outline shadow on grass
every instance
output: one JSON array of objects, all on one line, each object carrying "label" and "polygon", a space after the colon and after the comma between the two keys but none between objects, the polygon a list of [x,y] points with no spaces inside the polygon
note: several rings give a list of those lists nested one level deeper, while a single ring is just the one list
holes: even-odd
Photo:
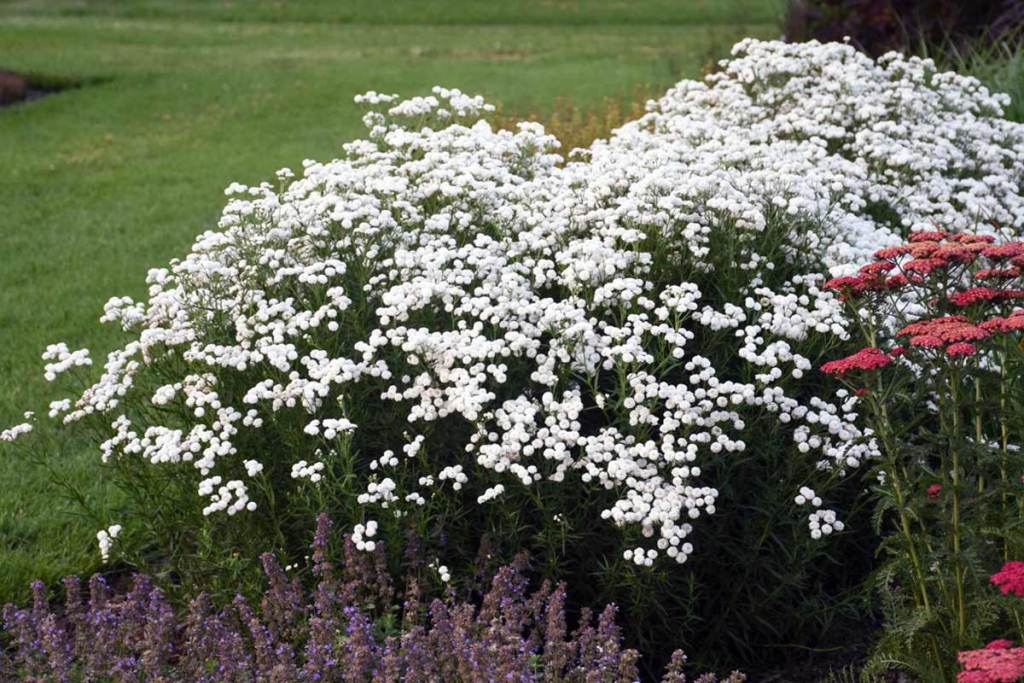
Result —
[{"label": "shadow on grass", "polygon": [[104,83],[112,79],[106,78],[76,79],[35,73],[21,73],[0,68],[0,107],[26,103],[66,90],[71,90]]}]

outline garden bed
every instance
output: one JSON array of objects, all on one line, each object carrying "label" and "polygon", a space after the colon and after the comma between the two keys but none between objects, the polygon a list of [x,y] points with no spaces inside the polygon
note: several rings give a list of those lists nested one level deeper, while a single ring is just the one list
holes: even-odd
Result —
[{"label": "garden bed", "polygon": [[[683,649],[692,670],[746,670],[767,681],[842,681],[855,666],[864,680],[1013,681],[1024,674],[1023,622],[1024,542],[1020,535],[1024,308],[1024,186],[1024,126],[1004,118],[1009,98],[926,60],[892,55],[876,61],[843,44],[747,41],[702,82],[682,81],[629,122],[567,160],[561,142],[536,122],[494,129],[495,108],[481,97],[442,87],[408,99],[375,91],[356,96],[368,131],[331,160],[278,171],[274,182],[232,186],[217,230],[201,234],[188,255],[148,272],[148,299],[110,298],[100,321],[119,327],[124,341],[97,371],[89,350],[53,342],[42,355],[47,382],[65,374],[70,392],[31,413],[0,436],[37,460],[67,433],[91,440],[103,475],[126,493],[122,502],[90,508],[100,559],[148,571],[114,600],[101,579],[91,582],[87,608],[75,578],[56,612],[40,581],[30,608],[5,607],[3,629],[13,645],[0,670],[41,678],[108,669],[133,650],[124,681],[179,673],[187,680],[301,679],[346,680],[575,680],[682,681]],[[82,636],[96,624],[110,625],[105,653]],[[239,675],[207,666],[230,661]]]}]

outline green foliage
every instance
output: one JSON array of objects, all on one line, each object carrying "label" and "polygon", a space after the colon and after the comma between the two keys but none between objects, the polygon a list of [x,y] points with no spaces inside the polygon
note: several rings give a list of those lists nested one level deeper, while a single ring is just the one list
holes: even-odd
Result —
[{"label": "green foliage", "polygon": [[837,670],[835,669],[829,671],[825,678],[821,679],[818,683],[873,683],[864,678],[856,667],[850,665]]}]

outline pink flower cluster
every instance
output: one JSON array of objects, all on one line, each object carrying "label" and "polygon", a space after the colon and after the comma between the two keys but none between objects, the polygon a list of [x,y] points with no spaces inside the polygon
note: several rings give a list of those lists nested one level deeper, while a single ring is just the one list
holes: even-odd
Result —
[{"label": "pink flower cluster", "polygon": [[[1024,266],[1024,241],[995,244],[993,236],[935,230],[913,232],[906,244],[880,249],[875,254],[875,260],[861,267],[858,274],[828,280],[823,287],[837,292],[845,300],[861,298],[870,293],[888,293],[908,287],[935,285],[927,276],[936,271],[947,272],[962,265],[967,268],[954,273],[968,283],[967,275],[978,283],[965,288],[937,294],[933,288],[921,291],[922,299],[934,305],[944,305],[970,313],[971,318],[961,314],[940,316],[910,323],[897,332],[897,337],[907,337],[907,347],[936,351],[954,359],[974,356],[979,350],[978,343],[994,336],[1024,331],[1024,308],[1005,308],[1024,299],[1024,282],[1021,277]],[[853,370],[870,370],[885,366],[898,354],[894,351],[887,357],[880,352],[867,355],[862,351],[847,358],[825,364],[822,369],[828,374],[842,375]],[[944,287],[945,279],[937,282]]]},{"label": "pink flower cluster", "polygon": [[[980,650],[967,650],[957,653],[956,657],[964,670],[956,676],[956,683],[1015,683],[1024,677],[1024,647],[1015,647],[1013,641],[1001,639],[994,640]],[[1024,562],[1016,560],[1003,565],[989,579],[1005,595],[1024,597]]]},{"label": "pink flower cluster", "polygon": [[[915,232],[910,235],[908,243],[878,250],[875,254],[876,260],[861,267],[857,275],[834,278],[825,283],[825,288],[839,292],[843,298],[856,298],[868,292],[882,292],[901,289],[906,286],[924,284],[928,275],[960,266],[980,266],[973,275],[974,279],[984,281],[1006,281],[1019,277],[1024,266],[1024,242],[1013,242],[997,245],[992,244],[995,238],[990,235],[978,235],[970,233],[951,234],[940,230]],[[957,306],[967,306],[982,302],[1024,298],[1024,290],[1005,290],[988,287],[976,287],[964,292],[958,292],[949,298]],[[978,258],[985,258],[989,263],[980,263]]]},{"label": "pink flower cluster", "polygon": [[[950,302],[961,308],[971,306],[976,304],[997,301],[1018,300],[1024,298],[1024,290],[1016,289],[1008,289],[1002,290],[984,286],[979,286],[951,294],[948,298]],[[985,269],[990,271],[993,269]]]},{"label": "pink flower cluster", "polygon": [[973,355],[978,349],[972,342],[980,341],[991,336],[990,332],[972,323],[964,316],[956,315],[918,321],[907,325],[897,332],[898,337],[909,337],[909,346],[928,348],[945,348],[946,353],[952,357]]},{"label": "pink flower cluster", "polygon": [[871,371],[887,366],[892,362],[892,357],[880,349],[871,347],[867,347],[845,358],[828,362],[822,365],[822,371],[827,374],[842,376],[849,372],[856,371]]},{"label": "pink flower cluster", "polygon": [[957,675],[957,683],[1016,683],[1024,674],[1024,647],[1014,647],[1012,642],[1007,640],[997,640],[989,644],[983,649],[958,652],[958,659],[964,670]]},{"label": "pink flower cluster", "polygon": [[1009,315],[1005,317],[996,316],[983,322],[979,325],[982,329],[996,333],[1007,333],[1024,330],[1024,309],[1017,309]]},{"label": "pink flower cluster", "polygon": [[[1003,639],[993,641],[981,649],[958,652],[958,660],[964,669],[957,675],[957,683],[1015,683],[1024,677],[1024,647],[1015,647],[1012,641]],[[1003,594],[1024,597],[1024,561],[1010,561],[1005,563],[1001,569],[990,577],[991,582],[1000,588]]]},{"label": "pink flower cluster", "polygon": [[[888,288],[887,281],[883,274],[875,270],[867,270],[857,275],[834,278],[827,281],[824,286],[825,289],[837,291],[842,299],[857,298],[868,291],[884,291]],[[867,266],[874,266],[873,262]]]},{"label": "pink flower cluster", "polygon": [[990,577],[990,582],[999,587],[1003,594],[1012,594],[1018,597],[1024,597],[1024,562],[1020,561],[1009,561],[1004,564],[1000,571]]}]

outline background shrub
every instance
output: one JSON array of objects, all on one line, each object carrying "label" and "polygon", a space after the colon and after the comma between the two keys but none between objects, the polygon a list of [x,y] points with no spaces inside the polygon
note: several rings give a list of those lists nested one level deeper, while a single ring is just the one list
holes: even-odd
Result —
[{"label": "background shrub", "polygon": [[841,42],[848,37],[859,48],[874,56],[879,56],[891,50],[912,51],[924,44],[932,46],[951,45],[963,48],[982,39],[990,45],[1009,40],[1019,40],[1021,28],[1024,24],[1024,3],[1019,0],[983,0],[968,2],[952,0],[795,0],[789,4],[784,24],[786,39],[793,41],[817,40]]}]

